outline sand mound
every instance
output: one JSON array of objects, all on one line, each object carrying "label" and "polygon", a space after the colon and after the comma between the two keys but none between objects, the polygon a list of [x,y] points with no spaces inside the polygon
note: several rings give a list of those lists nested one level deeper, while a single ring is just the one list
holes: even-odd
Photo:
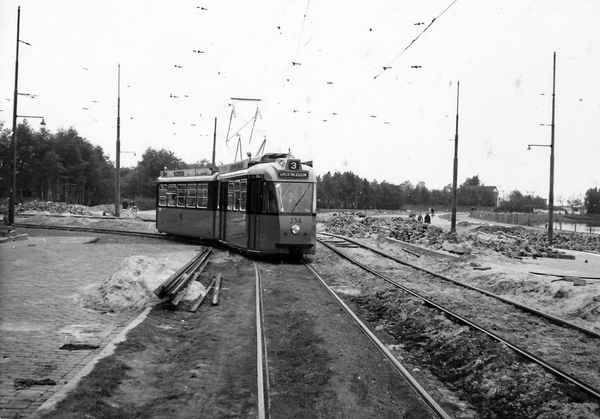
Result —
[{"label": "sand mound", "polygon": [[[188,253],[169,256],[168,260],[160,261],[154,258],[143,256],[132,256],[124,259],[117,271],[101,284],[90,289],[79,299],[84,307],[95,310],[113,312],[118,312],[132,309],[134,310],[156,305],[161,301],[153,294],[154,290],[174,273],[178,269],[191,259],[192,255]],[[201,283],[195,282],[188,287],[184,300],[195,299],[203,289]]]}]

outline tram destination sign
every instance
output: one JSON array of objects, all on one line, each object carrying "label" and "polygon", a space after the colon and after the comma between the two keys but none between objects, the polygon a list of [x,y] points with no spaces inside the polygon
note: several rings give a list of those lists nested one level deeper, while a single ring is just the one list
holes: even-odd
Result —
[{"label": "tram destination sign", "polygon": [[192,169],[170,170],[165,170],[161,171],[161,177],[185,177],[198,176],[209,175],[211,174],[211,170],[207,168],[190,168]]},{"label": "tram destination sign", "polygon": [[308,171],[278,171],[278,177],[281,179],[308,179]]}]

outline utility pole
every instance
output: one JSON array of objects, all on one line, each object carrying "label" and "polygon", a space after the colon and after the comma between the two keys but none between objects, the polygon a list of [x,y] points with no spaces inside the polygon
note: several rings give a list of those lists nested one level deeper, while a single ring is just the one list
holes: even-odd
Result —
[{"label": "utility pole", "polygon": [[17,163],[17,109],[18,87],[19,54],[20,10],[20,6],[18,7],[17,28],[16,50],[15,71],[15,80],[13,104],[12,139],[12,165],[9,204],[9,208],[8,221],[9,225],[14,225],[16,196],[16,185]]},{"label": "utility pole", "polygon": [[121,155],[120,148],[120,63],[118,66],[118,93],[117,116],[117,129],[116,152],[116,180],[115,203],[115,216],[120,218],[120,153]]},{"label": "utility pole", "polygon": [[457,84],[457,103],[456,124],[455,141],[454,154],[453,177],[453,191],[452,204],[451,227],[451,233],[456,232],[456,223],[457,201],[457,185],[458,163],[458,134],[459,112],[459,95],[460,81]]},{"label": "utility pole", "polygon": [[[554,168],[555,152],[554,148],[555,142],[555,91],[556,69],[556,52],[554,52],[553,59],[553,71],[552,104],[552,118],[550,126],[551,126],[551,141],[550,145],[544,144],[529,144],[527,149],[531,151],[531,147],[550,147],[551,150],[550,155],[550,179],[548,205],[549,209],[548,214],[548,244],[552,246],[553,237],[554,189]],[[549,124],[540,124],[544,126]]]},{"label": "utility pole", "polygon": [[213,141],[212,160],[212,170],[216,170],[216,144],[217,124],[217,117],[215,117],[214,133],[213,137]]},{"label": "utility pole", "polygon": [[549,245],[552,245],[553,239],[553,223],[554,201],[554,155],[555,133],[555,90],[556,68],[556,52],[554,52],[553,59],[553,79],[552,102],[551,138],[551,142],[550,147],[551,151],[550,156],[550,174],[549,197],[549,212],[548,239]]}]

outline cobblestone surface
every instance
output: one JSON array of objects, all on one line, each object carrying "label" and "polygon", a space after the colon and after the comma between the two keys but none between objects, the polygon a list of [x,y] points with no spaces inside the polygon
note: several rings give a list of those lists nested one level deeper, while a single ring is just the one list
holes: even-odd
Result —
[{"label": "cobblestone surface", "polygon": [[[157,255],[164,252],[185,250],[185,245],[100,244],[81,237],[31,237],[26,240],[0,244],[0,419],[27,418],[49,398],[57,392],[112,341],[120,331],[139,315],[138,311],[128,311],[120,313],[101,313],[83,308],[77,301],[77,297],[87,288],[100,283],[114,272],[123,258],[134,255]],[[13,383],[18,378],[39,380],[48,379],[54,380],[56,385],[35,385],[18,391]],[[100,346],[92,350],[62,350],[58,348],[67,343],[82,343]]]}]

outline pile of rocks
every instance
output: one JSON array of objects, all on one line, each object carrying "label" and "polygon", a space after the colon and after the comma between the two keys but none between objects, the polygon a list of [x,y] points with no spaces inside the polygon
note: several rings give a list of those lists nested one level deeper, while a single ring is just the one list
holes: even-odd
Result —
[{"label": "pile of rocks", "polygon": [[[435,250],[443,249],[448,250],[448,243],[457,244],[463,242],[457,234],[447,232],[436,226],[424,224],[411,217],[406,220],[400,217],[386,218],[373,217],[357,218],[351,214],[337,214],[324,224],[329,232],[342,235],[349,237],[359,237],[366,238],[375,235],[389,237],[405,242],[419,245],[431,248]],[[462,245],[461,250],[467,250],[463,253],[469,253],[471,250]]]},{"label": "pile of rocks", "polygon": [[353,214],[344,213],[335,214],[331,219],[324,223],[329,232],[350,237],[366,237],[372,234],[379,234],[382,230],[388,232],[397,225],[404,223],[401,217],[388,218],[368,217],[357,217]]},{"label": "pile of rocks", "polygon": [[37,212],[43,212],[49,214],[63,214],[86,215],[93,215],[85,206],[74,204],[70,204],[48,201],[39,201],[35,200],[27,203],[17,205],[15,208],[15,213],[30,212],[34,211]]},{"label": "pile of rocks", "polygon": [[550,247],[545,239],[534,231],[519,227],[487,226],[480,226],[465,236],[465,240],[469,242],[473,247],[481,249],[486,248],[506,255],[510,257],[537,257],[570,258],[564,252],[560,252]]},{"label": "pile of rocks", "polygon": [[432,225],[424,225],[413,218],[405,220],[400,217],[390,218],[378,218],[374,217],[358,218],[351,214],[338,214],[325,223],[326,228],[333,233],[351,237],[369,237],[373,235],[383,236],[435,250],[442,250],[453,253],[462,254],[467,254],[480,249],[488,249],[512,257],[544,257],[569,259],[574,258],[556,249],[570,249],[574,250],[600,252],[600,236],[572,232],[556,231],[554,237],[554,242],[552,248],[548,244],[546,231],[529,229],[519,226],[492,226],[488,225],[480,226],[460,234],[452,233]]},{"label": "pile of rocks", "polygon": [[[568,249],[582,251],[600,252],[600,236],[579,233],[575,232],[557,231],[554,232],[552,249],[548,246],[547,232],[542,230],[534,230],[516,226],[514,227],[492,226],[480,226],[467,236],[467,239],[475,241],[478,246],[490,248],[500,252],[518,252],[520,256],[528,256],[547,257],[562,257],[552,255],[557,253],[555,249]],[[494,240],[490,235],[496,236]]]}]

